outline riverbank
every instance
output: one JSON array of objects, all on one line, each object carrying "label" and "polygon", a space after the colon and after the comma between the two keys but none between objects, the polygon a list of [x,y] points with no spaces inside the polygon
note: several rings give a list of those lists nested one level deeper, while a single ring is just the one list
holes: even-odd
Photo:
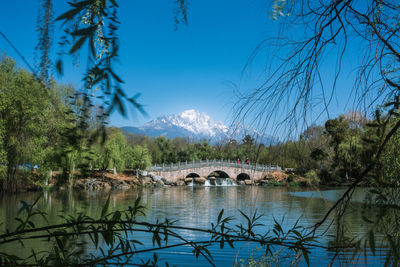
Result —
[{"label": "riverbank", "polygon": [[[134,171],[125,171],[121,174],[109,172],[102,173],[100,172],[94,172],[87,178],[82,178],[74,179],[71,186],[73,189],[82,190],[104,190],[121,189],[123,190],[135,187],[160,187],[183,186],[233,186],[237,185],[252,186],[275,186],[298,187],[311,187],[326,186],[327,184],[319,184],[319,183],[306,177],[299,175],[288,174],[283,172],[271,172],[261,179],[252,179],[236,180],[228,178],[221,178],[213,176],[207,177],[180,177],[171,181],[171,180],[158,176],[151,172],[144,171],[137,175]],[[334,186],[339,184],[328,184],[328,185]],[[66,188],[66,186],[61,186],[61,188]],[[346,184],[340,184],[342,186]]]},{"label": "riverbank", "polygon": [[120,174],[116,174],[109,172],[102,173],[100,172],[93,172],[88,178],[82,179],[77,179],[73,180],[72,185],[73,189],[96,190],[127,189],[134,187],[143,186],[147,187],[151,186],[160,187],[197,185],[201,186],[226,185],[253,185],[257,186],[270,185],[284,185],[288,184],[287,178],[290,177],[286,174],[281,172],[271,172],[262,179],[246,179],[237,181],[229,178],[222,178],[213,176],[207,177],[179,177],[176,179],[171,180],[164,177],[158,176],[151,172],[144,171],[137,175],[134,171],[125,171]]},{"label": "riverbank", "polygon": [[325,184],[301,175],[290,174],[278,171],[269,173],[261,179],[249,179],[237,180],[229,178],[222,178],[213,176],[205,177],[179,177],[178,179],[170,180],[164,177],[158,176],[152,172],[142,171],[138,174],[133,170],[126,170],[121,173],[114,173],[110,171],[102,172],[98,171],[94,171],[84,177],[78,172],[73,173],[70,179],[65,181],[64,183],[60,183],[62,174],[61,172],[53,172],[52,177],[47,184],[43,183],[42,178],[38,175],[32,175],[28,177],[21,177],[17,184],[18,186],[16,191],[20,192],[33,191],[38,191],[55,188],[62,190],[70,189],[77,190],[104,190],[106,191],[115,189],[120,190],[126,190],[138,187],[161,187],[184,186],[233,186],[237,185],[250,186],[274,186],[297,187],[341,186],[345,186],[351,183],[351,180],[346,183],[333,183]]}]

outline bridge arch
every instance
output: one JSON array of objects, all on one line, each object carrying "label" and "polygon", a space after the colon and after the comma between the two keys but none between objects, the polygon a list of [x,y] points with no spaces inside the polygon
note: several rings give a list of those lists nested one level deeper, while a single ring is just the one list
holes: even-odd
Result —
[{"label": "bridge arch", "polygon": [[246,173],[241,173],[237,175],[236,180],[237,181],[243,181],[249,179],[250,179],[250,175]]},{"label": "bridge arch", "polygon": [[212,172],[206,177],[209,177],[214,176],[216,178],[230,178],[229,174],[227,172],[220,170],[216,170]]},{"label": "bridge arch", "polygon": [[187,173],[186,178],[193,178],[200,177],[200,175],[196,173],[193,172],[188,174]]}]

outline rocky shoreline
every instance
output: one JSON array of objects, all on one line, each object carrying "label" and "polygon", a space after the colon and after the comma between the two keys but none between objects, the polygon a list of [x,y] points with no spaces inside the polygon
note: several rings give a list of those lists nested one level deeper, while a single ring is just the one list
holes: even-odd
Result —
[{"label": "rocky shoreline", "polygon": [[182,177],[174,181],[170,181],[163,177],[158,176],[153,173],[144,171],[137,175],[133,173],[113,174],[108,172],[106,173],[93,173],[89,178],[79,178],[74,180],[72,186],[73,189],[86,190],[110,190],[114,189],[125,190],[129,189],[133,187],[138,187],[142,186],[147,187],[151,186],[156,187],[166,187],[192,185],[221,185],[220,179],[224,179],[224,182],[230,185],[253,185],[257,186],[272,185],[283,185],[287,183],[288,175],[281,172],[274,172],[264,177],[263,179],[255,180],[248,179],[240,181],[236,181],[228,178],[208,177],[200,177],[188,178]]}]

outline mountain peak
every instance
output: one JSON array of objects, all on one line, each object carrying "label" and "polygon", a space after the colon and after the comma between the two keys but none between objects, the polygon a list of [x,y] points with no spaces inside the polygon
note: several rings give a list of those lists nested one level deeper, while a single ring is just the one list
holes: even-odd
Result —
[{"label": "mountain peak", "polygon": [[188,132],[192,135],[202,138],[209,138],[218,135],[227,131],[227,128],[221,123],[217,123],[212,120],[206,113],[202,113],[194,109],[190,109],[178,114],[174,114],[157,118],[144,125],[146,127],[155,127],[158,129],[164,129],[168,128],[173,127],[181,128]]},{"label": "mountain peak", "polygon": [[255,130],[249,129],[241,129],[233,133],[221,122],[216,122],[211,119],[210,116],[203,112],[198,111],[194,109],[189,109],[177,114],[173,114],[159,117],[137,128],[135,127],[122,127],[127,132],[143,134],[156,137],[159,136],[164,136],[169,138],[182,137],[186,137],[197,140],[204,139],[214,140],[213,142],[226,139],[233,138],[240,140],[243,138],[244,134],[259,135]]}]

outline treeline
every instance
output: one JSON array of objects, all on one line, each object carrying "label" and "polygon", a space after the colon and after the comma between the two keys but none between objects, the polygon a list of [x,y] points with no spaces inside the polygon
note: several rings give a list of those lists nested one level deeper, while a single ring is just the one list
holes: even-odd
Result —
[{"label": "treeline", "polygon": [[[295,140],[268,146],[256,143],[252,137],[248,135],[241,140],[228,140],[217,143],[211,143],[207,140],[192,142],[185,138],[168,139],[162,136],[155,138],[140,135],[126,134],[117,128],[105,126],[98,121],[108,115],[99,107],[92,107],[89,111],[82,106],[82,95],[78,94],[72,86],[58,84],[54,82],[44,85],[30,73],[18,67],[12,59],[3,56],[0,62],[0,174],[2,190],[13,191],[23,184],[35,184],[43,186],[51,170],[60,172],[57,182],[61,184],[70,182],[78,172],[81,177],[88,177],[93,169],[103,171],[113,169],[119,172],[125,169],[144,169],[153,164],[167,164],[187,161],[211,159],[237,160],[263,164],[277,164],[284,168],[291,168],[299,174],[312,176],[314,180],[330,183],[346,181],[358,175],[371,161],[385,131],[379,123],[379,114],[371,121],[356,112],[351,112],[338,118],[329,120],[323,125],[309,127]],[[398,182],[397,176],[400,171],[400,134],[395,134],[384,151],[372,175],[381,180],[383,176],[389,185]]]},{"label": "treeline", "polygon": [[[372,162],[381,138],[385,132],[377,123],[377,119],[369,120],[359,112],[349,112],[334,119],[327,120],[324,125],[314,125],[307,128],[296,141],[289,141],[269,146],[255,143],[253,138],[247,134],[241,141],[229,140],[211,145],[208,141],[198,142],[191,142],[187,139],[183,138],[168,139],[164,137],[153,138],[140,135],[127,135],[127,143],[133,147],[140,146],[150,152],[152,164],[171,163],[204,159],[226,159],[244,161],[248,158],[252,163],[267,164],[277,164],[282,167],[292,169],[297,175],[309,176],[317,183],[336,183],[349,182],[352,177],[356,177]],[[384,179],[389,184],[393,184],[400,172],[400,134],[395,134],[384,151],[371,175],[380,180]]]}]

